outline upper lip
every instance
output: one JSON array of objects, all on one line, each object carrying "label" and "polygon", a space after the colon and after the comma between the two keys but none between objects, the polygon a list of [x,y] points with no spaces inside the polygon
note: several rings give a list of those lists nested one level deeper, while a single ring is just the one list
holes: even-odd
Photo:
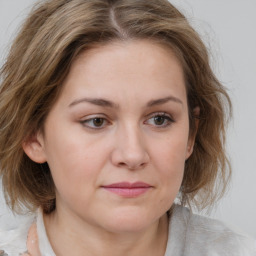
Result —
[{"label": "upper lip", "polygon": [[118,182],[120,183],[115,183],[107,185],[105,185],[102,187],[109,188],[126,188],[130,189],[135,188],[147,188],[152,187],[152,186],[144,182],[136,182],[132,183],[128,182]]}]

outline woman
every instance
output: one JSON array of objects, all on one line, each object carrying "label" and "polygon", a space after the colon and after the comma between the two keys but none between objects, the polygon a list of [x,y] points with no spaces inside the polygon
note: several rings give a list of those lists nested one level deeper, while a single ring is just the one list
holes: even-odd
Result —
[{"label": "woman", "polygon": [[[182,14],[166,0],[52,0],[44,1],[34,8],[13,44],[8,58],[2,70],[2,83],[0,91],[0,161],[3,186],[7,201],[13,211],[17,212],[24,206],[37,215],[28,223],[22,225],[12,242],[1,240],[0,247],[8,255],[102,255],[150,255],[154,256],[185,255],[256,255],[255,242],[245,236],[235,233],[219,222],[192,214],[184,205],[197,206],[200,210],[211,205],[223,194],[230,175],[230,166],[224,151],[226,111],[231,105],[228,95],[211,70],[205,46]],[[174,204],[175,198],[180,204]]]}]

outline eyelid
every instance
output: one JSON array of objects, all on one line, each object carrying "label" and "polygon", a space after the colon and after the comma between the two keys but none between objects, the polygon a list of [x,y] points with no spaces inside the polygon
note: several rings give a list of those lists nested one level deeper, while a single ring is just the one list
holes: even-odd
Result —
[{"label": "eyelid", "polygon": [[169,126],[176,121],[173,119],[175,118],[171,117],[173,116],[165,112],[154,112],[156,113],[152,113],[148,115],[146,120],[145,123],[152,118],[159,116],[166,118],[166,119],[168,122],[167,124],[163,125],[155,125],[155,127],[160,128],[165,128]]},{"label": "eyelid", "polygon": [[[111,123],[105,115],[99,114],[94,114],[96,115],[87,116],[81,119],[79,122],[80,123],[84,126],[83,127],[93,130],[97,130],[104,129],[107,125]],[[103,119],[105,123],[103,126],[99,127],[94,126],[94,127],[87,124],[85,123],[89,123],[89,122],[94,120],[95,119]]]},{"label": "eyelid", "polygon": [[[83,127],[93,130],[98,130],[106,128],[107,126],[111,124],[111,122],[108,117],[107,117],[103,114],[93,114],[95,115],[90,115],[82,118],[79,122],[80,123],[84,126]],[[155,112],[146,116],[146,120],[142,123],[146,124],[151,125],[157,128],[165,128],[169,126],[173,123],[175,122],[175,121],[172,116],[168,113],[164,112]],[[154,124],[156,125],[149,124],[149,120],[159,116],[165,118],[165,122],[167,122],[167,123],[160,125]],[[88,123],[93,121],[95,119],[103,119],[104,124],[102,126],[98,127],[97,126],[89,125]]]},{"label": "eyelid", "polygon": [[165,112],[155,112],[147,115],[147,119],[158,116],[169,117],[174,123],[174,118],[169,113]]}]

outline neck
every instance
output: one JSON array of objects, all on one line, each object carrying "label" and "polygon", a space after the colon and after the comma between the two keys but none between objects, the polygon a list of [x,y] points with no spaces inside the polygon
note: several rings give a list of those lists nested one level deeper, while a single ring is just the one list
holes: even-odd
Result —
[{"label": "neck", "polygon": [[99,255],[106,256],[104,255],[121,256],[138,256],[142,255],[153,256],[164,256],[168,237],[168,218],[166,214],[146,228],[141,231],[120,233],[110,232],[96,226],[90,225],[79,218],[79,217],[68,214],[61,214],[57,209],[52,214],[44,216],[45,224],[49,240],[56,255],[60,256],[73,255],[93,256]]}]

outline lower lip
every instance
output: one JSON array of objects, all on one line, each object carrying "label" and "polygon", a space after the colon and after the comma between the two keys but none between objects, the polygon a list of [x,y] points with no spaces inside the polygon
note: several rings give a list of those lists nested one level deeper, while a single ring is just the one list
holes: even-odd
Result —
[{"label": "lower lip", "polygon": [[123,197],[130,198],[138,197],[139,196],[145,193],[151,189],[151,187],[141,187],[131,188],[123,188],[117,187],[119,188],[107,187],[102,187],[106,190],[113,193]]}]

